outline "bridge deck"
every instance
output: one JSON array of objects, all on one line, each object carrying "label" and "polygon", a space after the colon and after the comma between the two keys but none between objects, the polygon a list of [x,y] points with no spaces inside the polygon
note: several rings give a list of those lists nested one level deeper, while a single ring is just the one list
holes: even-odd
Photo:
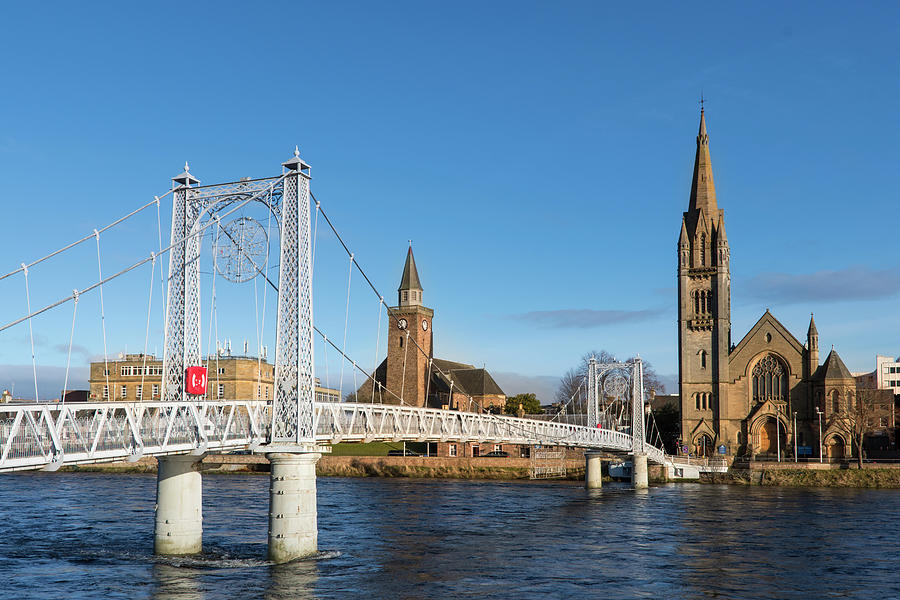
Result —
[{"label": "bridge deck", "polygon": [[[53,404],[0,404],[0,471],[35,469],[55,469],[63,465],[116,461],[156,455],[217,452],[260,447],[267,439],[271,405],[264,401],[233,400],[204,402],[116,402]],[[537,444],[600,449],[620,453],[633,452],[631,434],[550,421],[393,405],[326,402],[316,402],[315,407],[316,439],[319,444],[380,441],[477,441],[531,445]],[[644,448],[651,461],[664,465],[668,458],[657,448],[645,443]]]}]

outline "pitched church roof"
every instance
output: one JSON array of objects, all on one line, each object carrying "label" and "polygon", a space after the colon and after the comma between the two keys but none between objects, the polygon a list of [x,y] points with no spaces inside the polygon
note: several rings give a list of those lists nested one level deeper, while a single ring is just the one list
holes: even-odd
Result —
[{"label": "pitched church roof", "polygon": [[411,246],[410,244],[403,271],[401,282],[398,291],[413,290],[423,291],[419,278]]},{"label": "pitched church roof", "polygon": [[[442,366],[441,371],[435,370],[432,375],[432,392],[449,392],[451,380],[455,391],[473,397],[489,395],[505,395],[505,393],[496,382],[487,370],[482,368],[476,368],[465,364],[463,368],[446,369]],[[439,363],[462,364],[434,359],[435,367]]]},{"label": "pitched church roof", "polygon": [[854,379],[851,373],[837,353],[836,350],[832,349],[825,361],[816,372],[815,376],[820,379],[830,380],[831,379]]}]

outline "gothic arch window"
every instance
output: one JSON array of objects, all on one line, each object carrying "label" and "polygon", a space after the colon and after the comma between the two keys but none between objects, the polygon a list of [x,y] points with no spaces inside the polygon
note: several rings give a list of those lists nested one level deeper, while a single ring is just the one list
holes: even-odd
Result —
[{"label": "gothic arch window", "polygon": [[706,369],[707,365],[707,354],[705,350],[700,350],[699,354],[700,360],[700,365],[701,369]]},{"label": "gothic arch window", "polygon": [[788,393],[787,378],[787,370],[779,358],[772,354],[768,354],[756,363],[752,371],[752,393],[754,401],[761,402],[772,400],[782,402],[786,401]]},{"label": "gothic arch window", "polygon": [[695,402],[695,406],[696,410],[700,410],[701,406],[700,395],[696,393],[693,395]]},{"label": "gothic arch window", "polygon": [[399,339],[399,347],[402,348],[403,348],[404,340],[402,336],[400,336]]},{"label": "gothic arch window", "polygon": [[706,238],[705,234],[701,234],[700,239],[700,262],[701,266],[706,266]]},{"label": "gothic arch window", "polygon": [[831,401],[831,405],[832,413],[839,413],[841,409],[840,400],[840,393],[836,390],[832,390],[830,395]]}]

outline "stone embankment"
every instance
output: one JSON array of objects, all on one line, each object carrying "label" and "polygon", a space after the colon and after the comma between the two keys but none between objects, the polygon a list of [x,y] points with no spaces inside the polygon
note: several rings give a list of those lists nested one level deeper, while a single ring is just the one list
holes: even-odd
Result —
[{"label": "stone embankment", "polygon": [[900,464],[868,463],[860,470],[855,463],[833,464],[824,464],[812,463],[800,465],[789,463],[752,463],[742,468],[733,468],[726,474],[712,474],[704,475],[704,481],[712,483],[723,483],[745,485],[798,487],[886,488],[900,489]]},{"label": "stone embankment", "polygon": [[[513,480],[530,478],[531,459],[515,458],[439,458],[435,457],[335,456],[323,455],[317,465],[317,476],[360,477],[395,477]],[[260,473],[269,471],[268,461],[262,455],[209,455],[203,458],[202,467],[203,473]],[[133,463],[121,462],[65,467],[60,470],[74,472],[111,472],[156,473],[156,458],[146,457]],[[570,458],[565,462],[571,479],[583,479],[584,461]]]}]

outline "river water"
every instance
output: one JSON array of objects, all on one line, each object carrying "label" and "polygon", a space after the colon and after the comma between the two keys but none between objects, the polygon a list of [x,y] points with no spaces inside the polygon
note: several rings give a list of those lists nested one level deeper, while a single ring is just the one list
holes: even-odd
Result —
[{"label": "river water", "polygon": [[0,598],[120,598],[161,600],[355,598],[649,598],[900,598],[900,566],[897,534],[900,521],[900,491],[758,488],[676,483],[637,492],[617,483],[589,492],[574,482],[521,482],[319,478],[319,557],[278,566],[265,562],[269,477],[257,475],[204,475],[204,554],[190,558],[157,558],[152,553],[155,475],[27,473],[0,476]]}]

